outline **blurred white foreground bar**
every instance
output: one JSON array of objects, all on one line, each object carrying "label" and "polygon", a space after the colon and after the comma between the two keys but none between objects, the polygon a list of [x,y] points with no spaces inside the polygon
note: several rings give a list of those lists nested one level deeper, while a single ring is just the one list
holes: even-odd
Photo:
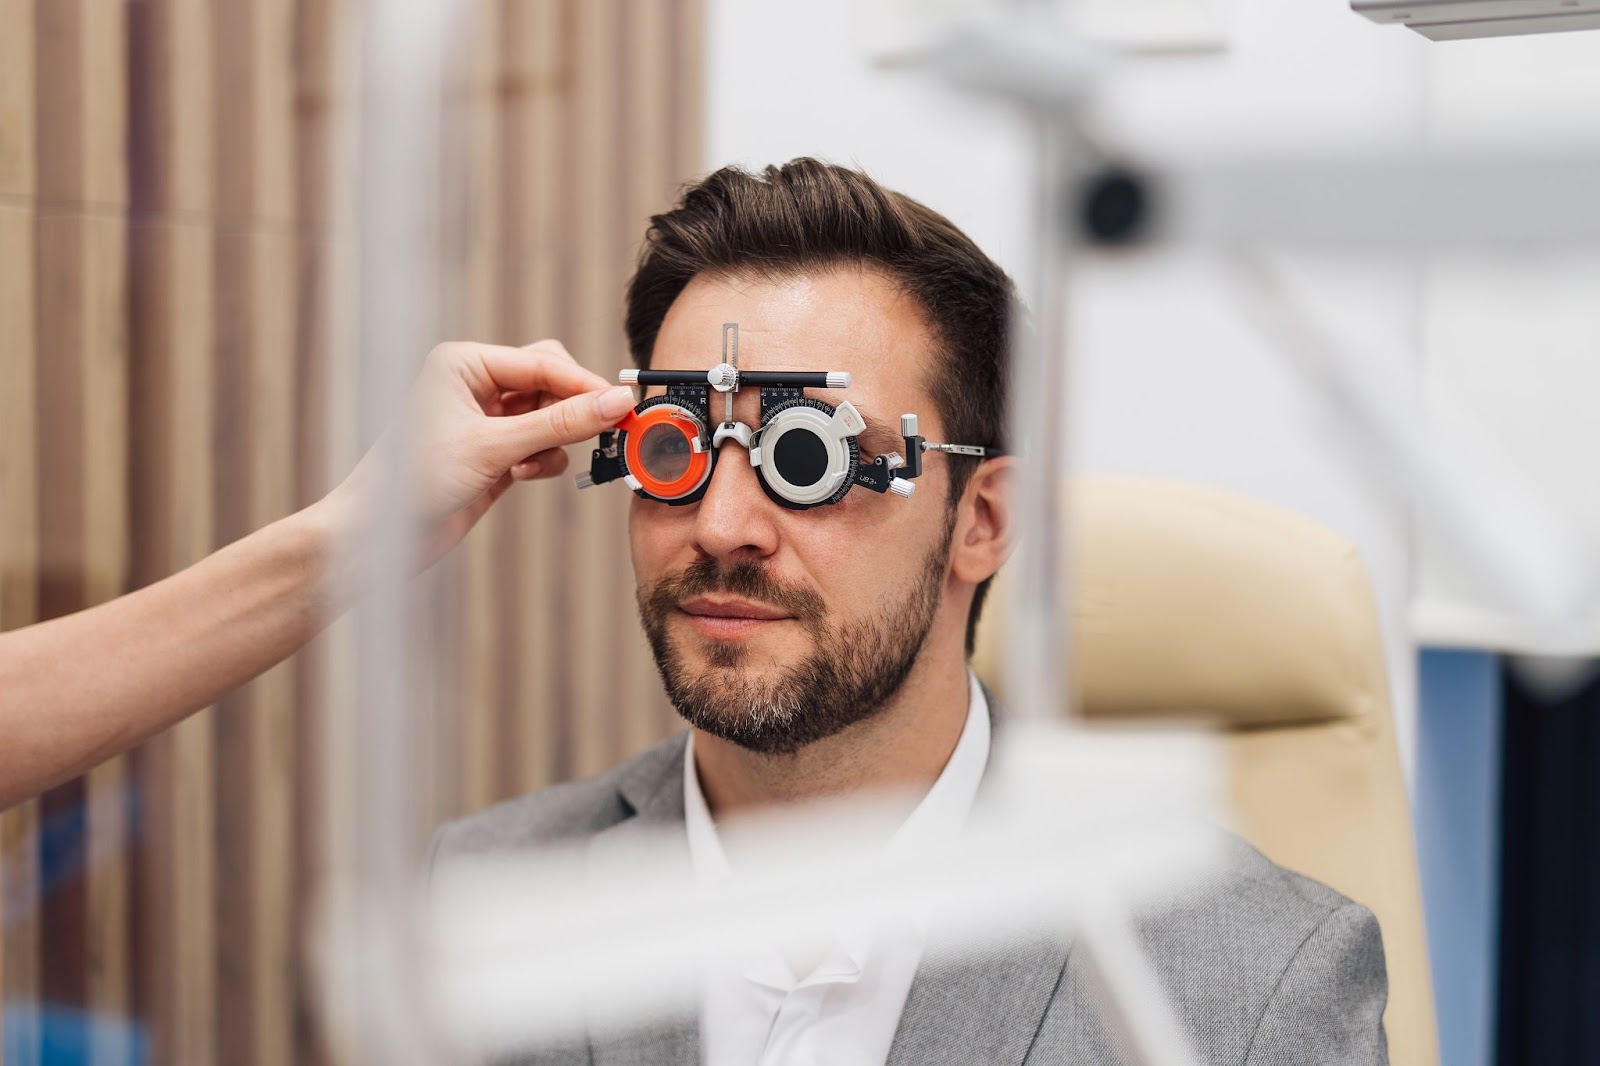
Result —
[{"label": "blurred white foreground bar", "polygon": [[1419,0],[1409,3],[1398,0],[1352,0],[1352,8],[1377,22],[1403,24],[1435,41],[1443,41],[1600,29],[1600,0]]},{"label": "blurred white foreground bar", "polygon": [[1101,735],[1042,719],[1010,722],[997,736],[995,758],[1004,764],[961,838],[940,846],[884,852],[881,845],[904,808],[867,806],[860,800],[767,816],[735,826],[740,876],[731,884],[704,887],[691,875],[681,826],[637,827],[637,832],[501,861],[456,865],[436,873],[429,898],[427,966],[443,1031],[454,1046],[482,1053],[576,1037],[586,1025],[629,1024],[688,1007],[706,960],[757,942],[789,942],[846,927],[871,929],[916,913],[931,917],[930,944],[983,944],[992,938],[1050,931],[1090,940],[1104,959],[1122,1009],[1138,1019],[1147,1060],[1167,1065],[1190,1061],[1177,1025],[1122,922],[1138,904],[1155,902],[1213,866],[1219,838],[1207,819],[1221,808],[1220,759],[1208,737],[1178,734]]}]

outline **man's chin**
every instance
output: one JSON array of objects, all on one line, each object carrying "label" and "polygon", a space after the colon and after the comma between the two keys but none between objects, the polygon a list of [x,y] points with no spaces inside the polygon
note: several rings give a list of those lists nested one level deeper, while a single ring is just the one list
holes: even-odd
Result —
[{"label": "man's chin", "polygon": [[757,683],[774,678],[783,659],[764,648],[757,647],[748,642],[731,642],[692,637],[679,646],[684,650],[679,658],[692,674],[718,677],[724,680]]}]

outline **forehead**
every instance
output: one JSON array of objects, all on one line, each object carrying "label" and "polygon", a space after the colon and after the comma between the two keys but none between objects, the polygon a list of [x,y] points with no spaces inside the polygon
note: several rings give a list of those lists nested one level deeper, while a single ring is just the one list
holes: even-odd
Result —
[{"label": "forehead", "polygon": [[880,402],[929,404],[924,384],[934,354],[934,339],[914,298],[904,293],[888,276],[869,268],[847,267],[772,278],[700,275],[691,280],[668,311],[656,340],[651,366],[662,369],[702,369],[721,362],[722,323],[739,323],[739,367],[748,370],[844,370],[852,374],[852,386],[845,394],[860,406],[863,395]]}]

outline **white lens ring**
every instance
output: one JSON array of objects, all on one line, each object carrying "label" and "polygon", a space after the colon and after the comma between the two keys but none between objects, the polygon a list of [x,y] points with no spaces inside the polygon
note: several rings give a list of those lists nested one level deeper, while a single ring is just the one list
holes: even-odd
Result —
[{"label": "white lens ring", "polygon": [[[853,457],[848,437],[838,433],[836,420],[827,412],[813,406],[798,406],[782,410],[765,425],[761,437],[761,475],[772,490],[790,502],[804,506],[821,504],[832,498],[850,475]],[[813,480],[802,482],[786,477],[782,467],[787,464],[795,475],[797,459],[806,472],[820,466],[820,475]]]}]

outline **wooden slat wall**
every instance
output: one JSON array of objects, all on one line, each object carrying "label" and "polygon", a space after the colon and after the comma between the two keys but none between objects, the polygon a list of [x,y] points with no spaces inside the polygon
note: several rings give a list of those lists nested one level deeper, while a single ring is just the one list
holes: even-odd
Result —
[{"label": "wooden slat wall", "polygon": [[[37,619],[38,536],[35,395],[35,231],[37,207],[35,139],[34,0],[0,0],[0,322],[5,324],[0,341],[0,631],[25,625]],[[38,912],[34,902],[39,882],[36,802],[0,813],[0,1011],[0,1055],[12,1066],[37,1066],[40,1041],[36,1025],[39,988]]]},{"label": "wooden slat wall", "polygon": [[[293,117],[293,8],[290,0],[234,0],[216,6],[217,182],[215,269],[217,324],[216,512],[220,539],[229,542],[293,510],[296,502],[295,416],[295,173]],[[278,666],[227,699],[219,709],[216,757],[218,776],[218,907],[218,1061],[250,1066],[293,1059],[293,773],[293,662]]]},{"label": "wooden slat wall", "polygon": [[[75,192],[82,196],[79,219],[63,227],[82,230],[72,235],[77,311],[83,318],[76,356],[82,365],[81,428],[84,467],[80,471],[83,604],[99,603],[124,591],[128,575],[127,443],[128,439],[127,229],[126,132],[127,92],[125,12],[107,12],[103,4],[82,0],[76,13],[81,32],[73,87],[82,136],[81,156],[74,165]],[[88,1009],[98,1017],[127,1017],[130,1007],[129,826],[128,776],[125,759],[114,759],[88,774],[85,966]],[[130,1062],[131,1051],[113,1030],[96,1030],[91,1034],[90,1059],[97,1064]],[[48,301],[39,313],[41,341],[54,314]],[[49,258],[52,241],[41,226],[40,264]],[[41,345],[41,364],[59,355]],[[50,269],[41,265],[40,279],[50,278]]]},{"label": "wooden slat wall", "polygon": [[[630,160],[620,157],[621,35],[622,0],[590,0],[572,7],[565,33],[572,62],[572,120],[566,124],[566,156],[575,178],[567,183],[569,225],[562,232],[562,251],[576,290],[570,296],[570,321],[563,335],[578,360],[612,380],[624,354],[618,312],[616,263],[630,238],[620,231],[618,190]],[[566,557],[573,571],[586,577],[588,595],[581,584],[568,589],[569,623],[564,661],[576,665],[570,687],[571,706],[601,709],[575,720],[567,772],[580,777],[597,773],[615,761],[620,721],[613,648],[626,555],[620,553],[618,532],[625,520],[627,495],[592,491],[580,495],[564,512],[570,514]]]},{"label": "wooden slat wall", "polygon": [[[42,618],[64,614],[117,595],[127,582],[128,333],[127,329],[126,10],[84,0],[37,5],[35,31],[36,149],[37,153],[35,399],[38,458],[39,607]],[[126,762],[116,758],[40,800],[41,836],[49,862],[40,872],[50,889],[39,897],[42,996],[105,1018],[126,1018],[130,1007],[128,796]],[[132,1049],[117,1040],[115,1029],[94,1028],[89,1033],[90,1058],[97,1062],[126,1062]]]},{"label": "wooden slat wall", "polygon": [[[566,335],[567,321],[562,317],[565,272],[560,242],[564,218],[566,162],[562,148],[574,62],[564,45],[569,5],[560,0],[515,0],[505,5],[502,44],[502,136],[506,179],[503,184],[504,243],[500,259],[505,334],[521,344]],[[503,769],[506,792],[517,795],[559,778],[566,762],[562,748],[570,703],[561,668],[566,615],[556,590],[562,579],[562,487],[544,482],[522,487],[509,501],[517,529],[506,572],[509,601],[545,605],[543,610],[519,613],[514,634],[516,670],[506,753],[513,763]],[[574,465],[582,466],[583,452],[573,450]]]},{"label": "wooden slat wall", "polygon": [[[499,45],[503,12],[497,0],[472,0],[447,79],[444,192],[447,199],[458,203],[455,225],[446,226],[443,328],[452,339],[479,339],[495,343],[517,343],[500,330],[497,250],[500,230],[501,132],[497,120],[497,93],[501,80]],[[462,548],[439,593],[455,600],[444,619],[454,630],[442,645],[456,652],[459,659],[439,675],[450,682],[440,692],[447,704],[454,688],[459,707],[438,707],[442,722],[455,724],[457,744],[453,794],[446,802],[468,810],[486,806],[500,796],[497,749],[503,739],[505,632],[501,623],[500,562],[512,537],[506,513],[490,513]]]},{"label": "wooden slat wall", "polygon": [[[214,6],[204,0],[155,0],[131,7],[133,96],[130,165],[135,193],[132,230],[133,422],[134,579],[140,586],[200,559],[220,543],[216,530],[213,455],[216,310],[211,282],[216,228]],[[137,1014],[149,1027],[151,1061],[195,1066],[217,1060],[216,898],[215,711],[206,710],[144,746],[137,758],[141,805],[137,892]]]},{"label": "wooden slat wall", "polygon": [[[354,261],[337,223],[338,114],[359,82],[343,19],[361,6],[344,0],[147,0],[127,5],[85,0],[0,0],[0,606],[0,630],[89,605],[157,579],[320,496],[348,467],[354,392],[336,277]],[[42,1061],[44,1004],[93,1016],[89,1056],[98,1066],[143,1060],[185,1066],[224,1062],[256,1066],[331,1061],[316,1026],[307,940],[321,887],[358,835],[342,791],[361,769],[348,734],[347,648],[335,634],[209,710],[47,797],[0,814],[0,1043],[8,1066]],[[622,289],[646,222],[699,167],[701,0],[469,0],[461,9],[443,115],[441,315],[448,337],[517,345],[559,336],[581,361],[610,378],[627,361],[620,326]],[[674,729],[636,622],[626,547],[626,493],[575,493],[566,478],[518,488],[421,587],[419,629],[432,656],[422,680],[434,720],[419,781],[419,843],[437,820],[608,765]]]},{"label": "wooden slat wall", "polygon": [[[305,507],[334,485],[337,461],[330,418],[339,351],[337,313],[334,180],[342,38],[340,29],[349,13],[343,0],[295,4],[294,31],[295,198],[297,241],[295,340],[296,386],[296,505]],[[290,949],[297,949],[292,970],[294,1061],[298,1066],[319,1066],[330,1059],[317,1022],[318,1014],[303,950],[314,935],[321,880],[331,868],[332,841],[324,812],[332,808],[328,783],[334,781],[335,733],[329,722],[338,630],[317,640],[298,656],[293,707],[295,820],[292,831],[294,881]]]}]

